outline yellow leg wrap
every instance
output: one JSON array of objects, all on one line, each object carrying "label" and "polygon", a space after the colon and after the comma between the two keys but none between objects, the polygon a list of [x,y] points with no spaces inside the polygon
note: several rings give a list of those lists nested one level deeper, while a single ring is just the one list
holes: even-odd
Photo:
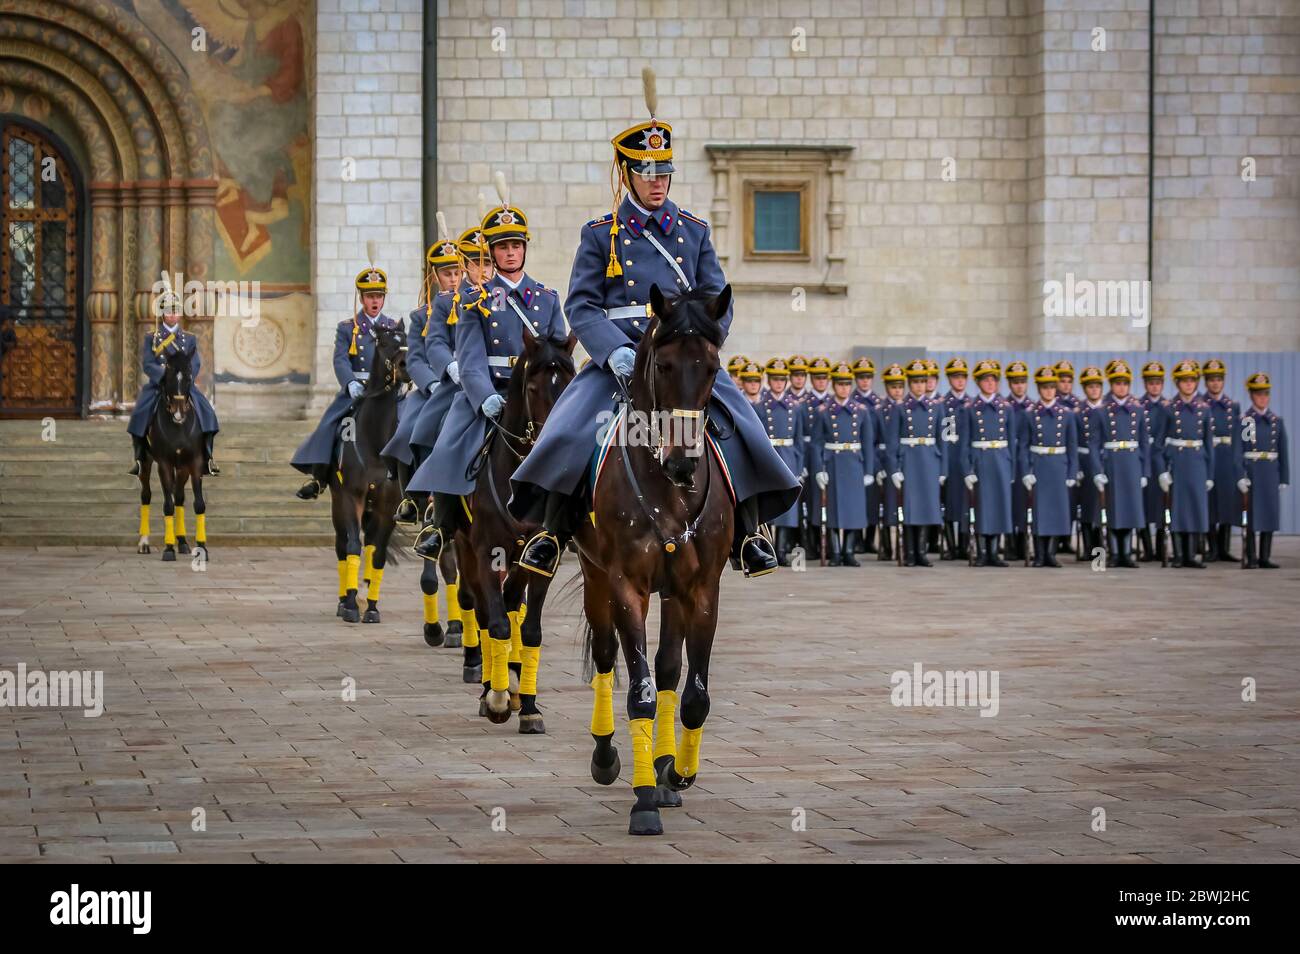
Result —
[{"label": "yellow leg wrap", "polygon": [[341,560],[337,562],[338,574],[338,596],[342,598],[346,596],[348,579],[348,565],[346,560]]},{"label": "yellow leg wrap", "polygon": [[537,679],[539,667],[541,646],[535,647],[525,646],[521,648],[522,664],[520,679],[520,695],[537,695]]},{"label": "yellow leg wrap", "polygon": [[165,536],[164,540],[166,545],[175,545],[176,541],[174,516],[164,516]]},{"label": "yellow leg wrap", "polygon": [[463,629],[462,642],[463,646],[472,648],[480,645],[479,635],[474,612],[472,609],[462,611],[462,619]]},{"label": "yellow leg wrap", "polygon": [[459,588],[458,583],[453,582],[445,584],[445,590],[448,620],[460,619],[461,615],[458,603],[458,592]]},{"label": "yellow leg wrap", "polygon": [[522,617],[520,612],[510,612],[508,616],[510,623],[510,646],[509,663],[522,663],[522,652],[521,623]]},{"label": "yellow leg wrap", "polygon": [[633,787],[654,786],[656,782],[652,761],[652,719],[632,719],[629,723],[632,744],[634,765],[633,774]]},{"label": "yellow leg wrap", "polygon": [[[491,682],[493,663],[494,649],[493,640],[487,635],[486,631],[481,631],[481,639],[477,624],[472,624],[476,642],[481,646],[482,662],[482,672],[485,681]],[[471,631],[468,625],[465,630],[466,635]]]},{"label": "yellow leg wrap", "polygon": [[139,536],[147,536],[149,532],[149,525],[150,505],[146,504],[140,504],[140,513]]},{"label": "yellow leg wrap", "polygon": [[660,690],[657,694],[653,758],[657,759],[666,755],[675,756],[677,752],[675,733],[675,715],[678,698],[677,692],[670,690]]},{"label": "yellow leg wrap", "polygon": [[346,588],[349,592],[358,590],[358,582],[361,560],[361,556],[349,554],[346,559],[347,568],[346,581]]},{"label": "yellow leg wrap", "polygon": [[187,536],[184,507],[179,505],[174,507],[175,523],[175,532],[178,537]]},{"label": "yellow leg wrap", "polygon": [[370,580],[373,569],[373,557],[375,548],[372,544],[363,546],[362,563],[364,570],[364,574],[361,579],[366,580]]},{"label": "yellow leg wrap", "polygon": [[596,673],[591,684],[594,691],[593,712],[589,730],[593,736],[608,736],[614,732],[613,703],[613,669],[607,673]]},{"label": "yellow leg wrap", "polygon": [[206,513],[202,514],[196,514],[195,518],[196,526],[196,542],[202,544],[206,544]]},{"label": "yellow leg wrap", "polygon": [[491,687],[494,691],[507,691],[509,687],[509,675],[508,664],[510,660],[510,645],[508,639],[499,639],[488,637],[482,641],[492,644]]},{"label": "yellow leg wrap", "polygon": [[437,594],[423,594],[423,601],[424,623],[429,624],[439,622],[439,608]]},{"label": "yellow leg wrap", "polygon": [[370,571],[367,599],[372,602],[378,602],[380,597],[380,591],[384,573],[384,569],[372,567]]},{"label": "yellow leg wrap", "polygon": [[519,618],[521,623],[526,617],[527,610],[527,606],[526,602],[521,602],[519,610]]},{"label": "yellow leg wrap", "polygon": [[683,729],[682,733],[681,748],[675,760],[675,769],[678,775],[685,779],[694,776],[698,773],[700,747],[702,738],[703,727],[694,729]]}]

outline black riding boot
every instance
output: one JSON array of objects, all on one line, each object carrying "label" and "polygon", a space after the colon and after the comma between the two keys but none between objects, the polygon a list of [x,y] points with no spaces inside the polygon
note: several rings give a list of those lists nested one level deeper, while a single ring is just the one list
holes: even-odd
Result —
[{"label": "black riding boot", "polygon": [[950,561],[958,559],[958,548],[956,539],[957,535],[954,531],[955,524],[949,522],[945,522],[942,529],[945,545],[942,559]]},{"label": "black riding boot", "polygon": [[862,532],[858,529],[845,531],[843,544],[841,552],[841,565],[849,567],[860,567],[861,564],[856,557],[861,541]]},{"label": "black riding boot", "polygon": [[1134,558],[1131,546],[1132,530],[1125,529],[1116,531],[1118,556],[1116,566],[1123,568],[1137,568],[1137,563]]},{"label": "black riding boot", "polygon": [[1259,550],[1258,567],[1268,569],[1276,569],[1280,566],[1271,560],[1271,547],[1274,533],[1271,531],[1268,531],[1259,533]]},{"label": "black riding boot", "polygon": [[868,552],[864,540],[864,536],[862,530],[857,530],[855,539],[854,548],[854,553],[863,553]]},{"label": "black riding boot", "polygon": [[999,539],[997,535],[987,535],[987,561],[985,565],[997,567],[1008,567],[1010,564],[999,556]]},{"label": "black riding boot", "polygon": [[760,533],[756,498],[751,498],[740,503],[736,508],[735,514],[736,528],[736,542],[733,549],[733,556],[739,557],[740,567],[746,578],[761,576],[774,572],[779,565],[770,541]]},{"label": "black riding boot", "polygon": [[205,476],[216,477],[221,473],[214,460],[214,455],[213,451],[216,432],[208,432],[204,434],[206,459],[205,464]]},{"label": "black riding boot", "polygon": [[878,560],[882,561],[890,561],[894,559],[892,536],[889,525],[881,524],[879,528]]},{"label": "black riding boot", "polygon": [[1166,530],[1162,526],[1157,529],[1155,536],[1155,540],[1154,559],[1163,560],[1163,556],[1165,548],[1168,543]]},{"label": "black riding boot", "polygon": [[914,565],[920,567],[932,567],[933,565],[927,558],[927,548],[929,526],[915,526],[911,528],[913,536]]},{"label": "black riding boot", "polygon": [[1034,535],[1034,556],[1031,565],[1037,568],[1041,568],[1045,566],[1046,552],[1046,541],[1048,538],[1038,535]]},{"label": "black riding boot", "polygon": [[842,565],[842,554],[840,544],[840,535],[838,529],[828,526],[826,537],[827,542],[826,551],[826,564],[830,567],[834,567]]},{"label": "black riding boot", "polygon": [[1196,534],[1188,532],[1175,534],[1181,538],[1180,545],[1182,553],[1181,567],[1203,569],[1205,565],[1200,559],[1196,542]]},{"label": "black riding boot", "polygon": [[821,561],[820,528],[809,523],[801,526],[801,533],[803,541],[803,547],[808,561]]},{"label": "black riding boot", "polygon": [[330,464],[321,465],[313,465],[310,479],[300,487],[296,494],[298,498],[305,500],[313,500],[320,496],[328,487]]},{"label": "black riding boot", "polygon": [[519,561],[521,567],[544,576],[553,576],[557,569],[563,549],[572,533],[571,514],[574,504],[570,495],[552,491],[547,491],[541,528],[527,543]]},{"label": "black riding boot", "polygon": [[1234,562],[1238,559],[1230,553],[1232,535],[1232,524],[1219,524],[1219,543],[1218,548],[1220,561]]},{"label": "black riding boot", "polygon": [[436,562],[441,556],[446,542],[447,531],[451,529],[451,520],[456,508],[460,506],[459,496],[451,494],[433,493],[432,498],[433,515],[424,528],[418,533],[412,550],[425,560]]},{"label": "black riding boot", "polygon": [[1056,560],[1056,555],[1058,548],[1058,541],[1063,538],[1053,537],[1045,537],[1045,553],[1043,565],[1049,568],[1060,568],[1060,563]]},{"label": "black riding boot", "polygon": [[927,553],[939,553],[941,548],[939,543],[940,533],[940,525],[928,525],[926,529],[925,535],[927,543],[926,550]]},{"label": "black riding boot", "polygon": [[1145,525],[1138,531],[1138,548],[1139,554],[1138,558],[1140,562],[1153,562],[1157,557],[1152,542],[1151,532],[1149,526]]},{"label": "black riding boot", "polygon": [[129,475],[138,477],[140,475],[143,463],[148,451],[148,446],[145,439],[132,434],[133,462],[131,468],[127,471]]},{"label": "black riding boot", "polygon": [[1071,538],[1068,534],[1056,538],[1056,542],[1053,548],[1053,555],[1058,552],[1065,554],[1071,554],[1074,552]]},{"label": "black riding boot", "polygon": [[870,525],[865,529],[864,536],[864,552],[871,554],[877,553],[876,535],[877,529],[877,525]]}]

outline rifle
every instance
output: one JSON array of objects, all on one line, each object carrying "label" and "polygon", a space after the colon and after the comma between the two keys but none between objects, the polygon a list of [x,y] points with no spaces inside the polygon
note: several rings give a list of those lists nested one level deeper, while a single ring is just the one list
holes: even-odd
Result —
[{"label": "rifle", "polygon": [[878,503],[878,525],[880,537],[877,547],[877,556],[878,562],[886,560],[884,541],[889,539],[889,529],[886,523],[885,510],[885,500],[886,488],[881,484],[877,489]]},{"label": "rifle", "polygon": [[978,500],[978,484],[968,488],[969,505],[968,510],[968,565],[974,567],[976,563],[977,538],[976,533],[976,511]]},{"label": "rifle", "polygon": [[948,528],[946,517],[946,505],[944,499],[944,489],[941,485],[940,490],[941,532],[939,536],[939,544],[940,560],[944,559],[946,554],[946,536]]},{"label": "rifle", "polygon": [[1103,550],[1103,567],[1107,565],[1110,544],[1108,524],[1105,484],[1099,490],[1100,523],[1101,531],[1101,546]]},{"label": "rifle", "polygon": [[1162,568],[1171,566],[1170,549],[1172,542],[1171,521],[1171,513],[1172,507],[1170,490],[1165,490],[1163,497],[1163,527],[1164,531],[1161,552]]},{"label": "rifle", "polygon": [[1242,569],[1249,569],[1255,563],[1254,554],[1254,534],[1250,518],[1250,490],[1242,491],[1242,510],[1241,523],[1243,535],[1241,565]]},{"label": "rifle", "polygon": [[[1083,526],[1082,504],[1081,499],[1075,504],[1074,536],[1076,545],[1075,547],[1076,563],[1085,559],[1084,533]],[[1080,497],[1082,497],[1082,487],[1080,487]]]},{"label": "rifle", "polygon": [[1027,568],[1031,563],[1031,552],[1034,548],[1034,511],[1035,493],[1034,488],[1030,487],[1027,492],[1026,531],[1026,537],[1024,553],[1024,564]]},{"label": "rifle", "polygon": [[820,566],[824,567],[827,566],[828,535],[827,520],[827,505],[828,493],[826,487],[821,488],[820,511],[821,518],[820,537]]},{"label": "rifle", "polygon": [[895,539],[896,545],[896,561],[899,566],[904,565],[903,553],[905,533],[904,526],[904,484],[900,483],[896,489],[897,497],[897,506],[896,510],[897,524]]}]

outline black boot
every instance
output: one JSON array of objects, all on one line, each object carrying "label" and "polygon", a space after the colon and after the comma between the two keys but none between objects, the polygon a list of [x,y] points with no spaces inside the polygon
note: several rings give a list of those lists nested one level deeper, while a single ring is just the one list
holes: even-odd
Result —
[{"label": "black boot", "polygon": [[[1010,564],[1001,558],[998,551],[998,535],[988,535],[988,542],[987,565],[997,567],[1006,567]],[[1018,534],[1019,537],[1023,540],[1023,534]]]},{"label": "black boot", "polygon": [[925,535],[927,543],[926,550],[927,553],[939,553],[941,549],[939,543],[940,529],[939,525],[927,525]]},{"label": "black boot", "polygon": [[841,554],[841,565],[848,567],[860,567],[861,564],[856,557],[857,548],[861,542],[861,530],[847,530],[845,534]]},{"label": "black boot", "polygon": [[396,523],[401,524],[414,524],[419,516],[418,509],[414,501],[408,496],[404,496],[395,512],[394,518]]},{"label": "black boot", "polygon": [[1218,550],[1219,554],[1218,559],[1225,562],[1234,562],[1238,559],[1232,555],[1230,551],[1232,536],[1232,524],[1219,524]]},{"label": "black boot", "polygon": [[945,545],[942,559],[952,561],[958,559],[958,548],[956,539],[957,534],[953,532],[956,525],[950,522],[945,522],[942,529]]},{"label": "black boot", "polygon": [[1268,569],[1276,569],[1280,566],[1271,560],[1271,547],[1274,533],[1271,531],[1268,531],[1259,533],[1259,550],[1258,567]]},{"label": "black boot", "polygon": [[1127,529],[1116,531],[1118,556],[1116,566],[1123,568],[1138,568],[1131,547],[1131,537],[1132,531]]},{"label": "black boot", "polygon": [[133,462],[131,468],[127,471],[129,475],[138,477],[141,472],[143,462],[147,454],[147,443],[145,439],[132,434]]},{"label": "black boot", "polygon": [[778,565],[782,567],[790,567],[789,553],[790,545],[789,543],[788,528],[778,526],[773,528],[775,553],[777,558]]},{"label": "black boot", "polygon": [[854,552],[857,553],[864,553],[869,552],[866,547],[863,531],[861,529],[854,531],[855,535]]},{"label": "black boot", "polygon": [[928,527],[922,526],[915,526],[910,528],[913,534],[914,560],[914,565],[920,567],[933,567],[932,563],[927,559]]},{"label": "black boot", "polygon": [[569,495],[557,492],[547,491],[541,529],[528,541],[519,560],[521,567],[544,576],[553,576],[557,569],[565,545],[571,533],[570,514],[573,508],[573,500]]},{"label": "black boot", "polygon": [[1151,534],[1149,526],[1145,525],[1140,529],[1138,537],[1139,549],[1139,558],[1140,562],[1151,562],[1157,559],[1157,555],[1153,546]]},{"label": "black boot", "polygon": [[756,499],[751,498],[741,502],[736,508],[735,517],[738,545],[732,554],[738,556],[742,571],[747,579],[773,573],[779,565],[771,543],[760,531]]},{"label": "black boot", "polygon": [[220,475],[220,470],[215,463],[213,450],[215,437],[215,432],[208,432],[204,434],[205,442],[205,476],[215,477]]},{"label": "black boot", "polygon": [[977,534],[972,540],[970,545],[976,547],[976,557],[974,565],[977,567],[986,567],[990,565],[990,559],[989,559],[991,535]]},{"label": "black boot", "polygon": [[842,566],[842,554],[840,544],[840,535],[837,528],[828,527],[826,538],[827,542],[826,555],[826,564],[830,567]]},{"label": "black boot", "polygon": [[802,534],[804,541],[804,548],[808,561],[821,561],[821,547],[820,528],[810,523],[802,526]]},{"label": "black boot", "polygon": [[1053,555],[1058,552],[1064,554],[1074,554],[1073,545],[1070,535],[1067,534],[1056,538],[1055,546],[1052,549]]},{"label": "black boot", "polygon": [[1060,563],[1056,560],[1056,555],[1058,547],[1058,539],[1068,539],[1069,538],[1045,537],[1045,553],[1043,563],[1044,566],[1050,568],[1060,568]]},{"label": "black boot", "polygon": [[1243,568],[1248,569],[1254,569],[1259,567],[1257,552],[1257,538],[1255,533],[1251,532],[1243,532],[1243,539],[1242,543],[1243,551]]},{"label": "black boot", "polygon": [[865,548],[863,552],[871,554],[877,553],[877,545],[876,543],[877,525],[870,525],[865,530],[863,538]]},{"label": "black boot", "polygon": [[891,529],[888,525],[882,524],[878,527],[880,536],[878,547],[878,558],[881,562],[894,560],[894,558]]},{"label": "black boot", "polygon": [[1038,535],[1034,535],[1034,555],[1031,566],[1041,568],[1045,566],[1046,554],[1046,541],[1048,538]]},{"label": "black boot", "polygon": [[441,556],[451,529],[451,519],[456,507],[461,506],[457,495],[434,493],[432,497],[431,505],[433,512],[429,517],[429,521],[419,533],[412,548],[417,555],[426,560],[436,562]]},{"label": "black boot", "polygon": [[1165,548],[1169,543],[1166,532],[1162,525],[1156,530],[1155,541],[1154,559],[1163,560],[1164,558]]},{"label": "black boot", "polygon": [[313,500],[320,496],[328,488],[329,472],[330,465],[313,465],[311,478],[298,489],[296,495],[299,499],[308,500]]},{"label": "black boot", "polygon": [[1205,564],[1201,561],[1196,542],[1197,535],[1189,532],[1176,534],[1182,538],[1180,542],[1182,553],[1182,559],[1181,566],[1187,568],[1205,569]]}]

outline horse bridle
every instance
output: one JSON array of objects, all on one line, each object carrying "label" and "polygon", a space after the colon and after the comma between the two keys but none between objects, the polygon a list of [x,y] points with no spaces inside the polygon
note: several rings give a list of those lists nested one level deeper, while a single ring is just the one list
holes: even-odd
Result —
[{"label": "horse bridle", "polygon": [[[665,453],[668,445],[659,429],[658,422],[660,409],[657,400],[656,378],[654,357],[657,346],[652,337],[647,358],[645,375],[650,392],[650,418],[649,423],[651,442],[649,449],[662,468],[665,462]],[[708,400],[704,408],[698,410],[674,408],[668,408],[669,420],[696,420],[696,438],[691,449],[702,452],[705,438],[705,432],[709,423],[708,410]],[[631,403],[629,394],[628,399],[629,408]]]}]

